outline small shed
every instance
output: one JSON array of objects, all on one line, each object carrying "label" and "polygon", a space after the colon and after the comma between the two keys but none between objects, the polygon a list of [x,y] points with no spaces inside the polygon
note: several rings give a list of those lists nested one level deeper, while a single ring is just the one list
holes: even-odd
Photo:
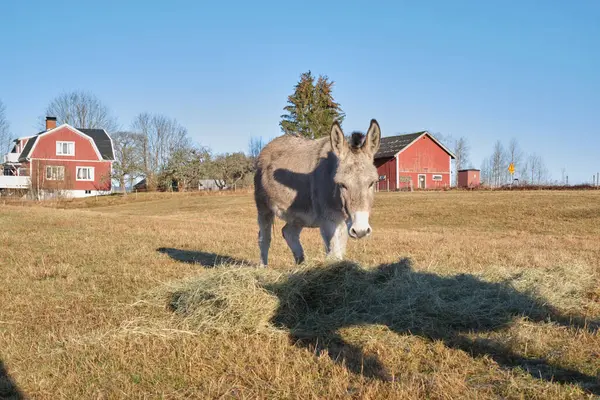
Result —
[{"label": "small shed", "polygon": [[480,186],[480,169],[462,169],[458,171],[458,187],[463,188],[469,188],[476,187]]}]

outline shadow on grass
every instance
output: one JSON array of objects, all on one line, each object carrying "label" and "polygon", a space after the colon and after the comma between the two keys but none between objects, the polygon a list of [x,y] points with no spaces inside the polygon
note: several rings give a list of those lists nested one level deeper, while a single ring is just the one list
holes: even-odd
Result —
[{"label": "shadow on grass", "polygon": [[218,265],[225,264],[232,264],[249,266],[253,264],[248,261],[227,256],[218,255],[218,254],[199,251],[193,251],[162,247],[157,249],[158,252],[166,254],[173,259],[180,262],[192,264],[198,264],[206,268],[212,268]]},{"label": "shadow on grass", "polygon": [[3,362],[0,359],[0,399],[5,400],[17,400],[24,399],[24,396],[8,373],[4,366]]},{"label": "shadow on grass", "polygon": [[280,306],[272,321],[274,325],[288,329],[293,342],[313,350],[326,350],[333,360],[344,360],[346,367],[365,376],[385,380],[390,379],[381,362],[374,356],[364,356],[361,349],[344,341],[338,332],[341,328],[362,325],[385,325],[398,334],[413,334],[433,340],[442,340],[448,347],[462,350],[476,357],[489,356],[505,368],[522,368],[534,377],[556,382],[577,384],[590,393],[600,394],[600,383],[595,377],[570,369],[554,365],[547,360],[522,357],[500,343],[486,339],[471,339],[464,334],[496,331],[510,326],[516,317],[523,316],[538,322],[550,320],[561,325],[589,330],[598,330],[597,323],[590,324],[581,319],[564,316],[527,294],[519,292],[506,283],[489,283],[467,274],[446,277],[424,272],[415,272],[406,258],[396,263],[381,265],[373,270],[366,270],[355,264],[345,262],[292,274],[284,281],[266,288],[279,296]]},{"label": "shadow on grass", "polygon": [[[536,322],[549,321],[559,325],[592,331],[598,330],[598,322],[588,322],[581,318],[566,316],[532,296],[514,289],[510,282],[496,283],[487,282],[471,275],[440,276],[432,273],[414,271],[409,259],[402,259],[395,263],[381,265],[373,269],[365,269],[356,264],[344,262],[293,272],[275,282],[262,282],[262,287],[279,298],[279,306],[271,320],[271,324],[289,331],[291,343],[315,351],[326,350],[334,362],[343,362],[350,371],[371,378],[389,381],[391,377],[377,357],[365,353],[360,347],[346,341],[339,333],[340,329],[359,325],[385,325],[395,333],[416,335],[432,340],[440,340],[450,348],[462,350],[475,357],[488,356],[507,369],[521,368],[536,378],[554,382],[576,384],[589,393],[600,394],[600,383],[597,378],[582,372],[557,365],[547,359],[523,357],[506,346],[492,339],[468,337],[472,333],[490,333],[510,327],[520,315]],[[219,260],[229,259],[218,255]]]}]

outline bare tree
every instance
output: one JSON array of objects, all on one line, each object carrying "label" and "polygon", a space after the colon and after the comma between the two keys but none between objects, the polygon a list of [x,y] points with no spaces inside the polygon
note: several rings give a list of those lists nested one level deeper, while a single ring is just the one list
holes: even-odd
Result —
[{"label": "bare tree", "polygon": [[190,144],[186,128],[179,124],[176,119],[171,118],[158,114],[141,113],[134,120],[132,127],[135,132],[140,134],[140,145],[142,153],[142,166],[148,188],[153,190],[156,186],[156,179],[157,175],[168,163],[172,155],[177,151],[184,148]]},{"label": "bare tree", "polygon": [[265,145],[263,141],[262,137],[252,137],[249,142],[249,149],[248,154],[250,158],[255,159],[256,159]]},{"label": "bare tree", "polygon": [[[10,125],[6,117],[5,113],[6,107],[0,99],[0,157],[3,157],[3,155],[11,150],[12,139],[10,129]],[[1,159],[0,162],[4,162]]]},{"label": "bare tree", "polygon": [[[66,123],[76,128],[93,129],[103,129],[109,132],[113,132],[119,129],[116,118],[112,116],[107,106],[102,103],[95,95],[89,92],[81,91],[74,91],[72,92],[66,92],[53,99],[45,110],[45,116],[52,116],[56,117],[59,124]],[[42,117],[40,123],[40,129],[45,129],[44,117]]]},{"label": "bare tree", "polygon": [[142,160],[143,162],[142,148],[140,145],[143,141],[139,134],[133,132],[121,131],[111,135],[113,141],[115,153],[115,161],[113,165],[113,178],[117,179],[124,195],[126,192],[126,178],[131,182],[142,173]]},{"label": "bare tree", "polygon": [[470,149],[466,138],[461,137],[454,142],[453,152],[456,158],[455,160],[455,164],[453,182],[454,185],[457,185],[458,181],[458,171],[467,167],[469,163],[469,153]]},{"label": "bare tree", "polygon": [[491,185],[496,187],[500,186],[503,182],[505,175],[505,171],[507,167],[506,162],[506,154],[504,149],[500,141],[497,141],[494,146],[493,154],[490,161],[491,163]]},{"label": "bare tree", "polygon": [[484,185],[492,186],[493,179],[492,178],[492,166],[489,158],[484,158],[484,160],[482,161],[480,174],[482,183],[486,184]]},{"label": "bare tree", "polygon": [[507,150],[507,154],[508,162],[514,164],[515,172],[515,176],[519,178],[525,173],[527,173],[523,169],[523,153],[521,150],[517,140],[514,137],[509,143]]},{"label": "bare tree", "polygon": [[548,170],[541,156],[535,154],[531,154],[528,158],[527,164],[528,170],[528,178],[530,179],[530,183],[540,185],[548,183],[550,179],[550,175]]}]

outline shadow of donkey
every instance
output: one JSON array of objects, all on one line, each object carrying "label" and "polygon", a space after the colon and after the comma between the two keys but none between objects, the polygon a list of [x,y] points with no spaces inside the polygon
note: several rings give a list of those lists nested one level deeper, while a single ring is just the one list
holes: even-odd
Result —
[{"label": "shadow of donkey", "polygon": [[546,360],[522,357],[501,344],[487,339],[470,339],[464,333],[489,332],[508,327],[517,316],[524,316],[534,321],[550,320],[561,325],[593,330],[599,329],[581,319],[567,317],[529,295],[516,290],[508,283],[488,283],[468,274],[446,277],[413,270],[408,259],[403,259],[396,263],[382,265],[373,270],[366,270],[355,264],[345,262],[291,274],[285,281],[265,286],[280,298],[280,305],[272,321],[274,325],[287,329],[294,343],[317,351],[326,350],[333,360],[343,360],[347,368],[358,374],[377,379],[391,380],[377,357],[365,355],[360,348],[343,340],[338,331],[344,327],[375,324],[388,326],[395,333],[408,333],[443,342],[450,348],[460,349],[474,356],[489,356],[502,366],[510,368],[520,367],[535,377],[556,382],[579,384],[585,391],[600,394],[600,384],[596,377],[552,364]]},{"label": "shadow of donkey", "polygon": [[0,360],[0,399],[5,400],[20,400],[26,398],[16,384],[10,376],[4,366],[2,360]]}]

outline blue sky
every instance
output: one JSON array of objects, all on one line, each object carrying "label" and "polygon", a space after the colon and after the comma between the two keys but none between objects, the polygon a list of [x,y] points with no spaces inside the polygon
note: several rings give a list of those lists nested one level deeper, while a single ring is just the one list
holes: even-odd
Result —
[{"label": "blue sky", "polygon": [[90,90],[106,103],[125,128],[139,112],[157,112],[173,117],[187,127],[194,140],[218,152],[246,150],[250,136],[274,137],[280,134],[278,123],[288,96],[303,71],[327,75],[336,82],[334,94],[347,114],[344,130],[366,130],[371,117],[379,120],[384,136],[426,129],[455,137],[465,136],[471,145],[471,160],[477,168],[491,152],[494,141],[517,138],[524,151],[541,154],[554,178],[560,179],[562,167],[566,168],[571,183],[588,181],[600,167],[600,1],[503,1],[341,2],[274,2],[118,1],[87,2],[75,1],[7,1],[0,4],[0,99],[5,103],[13,135],[32,134],[50,99],[67,90]]}]

